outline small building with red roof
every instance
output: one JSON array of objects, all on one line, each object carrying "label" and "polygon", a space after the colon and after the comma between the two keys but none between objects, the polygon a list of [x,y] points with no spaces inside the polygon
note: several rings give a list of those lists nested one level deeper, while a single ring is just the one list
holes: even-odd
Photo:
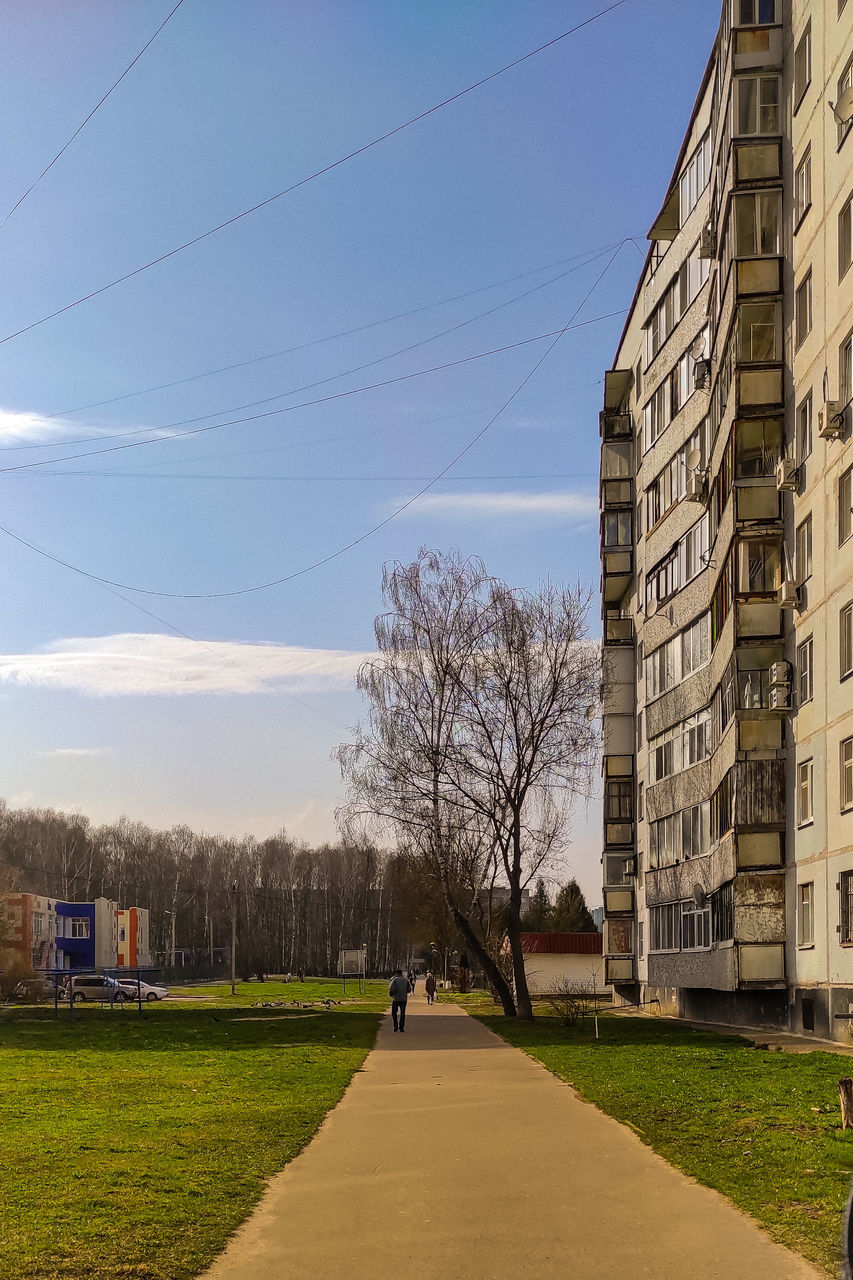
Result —
[{"label": "small building with red roof", "polygon": [[602,936],[599,932],[577,933],[540,933],[529,932],[521,934],[528,985],[531,995],[545,995],[558,983],[565,981],[576,982],[601,991],[605,989],[604,965],[602,953]]}]

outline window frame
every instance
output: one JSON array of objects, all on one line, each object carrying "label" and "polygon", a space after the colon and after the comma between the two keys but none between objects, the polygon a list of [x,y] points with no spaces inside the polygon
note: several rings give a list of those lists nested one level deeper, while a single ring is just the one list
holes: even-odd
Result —
[{"label": "window frame", "polygon": [[799,350],[808,337],[812,330],[813,321],[812,300],[812,271],[810,267],[795,291],[794,321],[795,349]]},{"label": "window frame", "polygon": [[[800,39],[795,47],[793,64],[794,98],[793,114],[796,114],[811,83],[812,75],[811,36],[811,20],[809,20]],[[800,81],[801,59],[801,50],[805,56],[805,78]]]},{"label": "window frame", "polygon": [[796,167],[794,177],[794,233],[796,233],[812,205],[811,190],[811,145],[808,144],[799,163]]},{"label": "window frame", "polygon": [[797,884],[797,948],[814,948],[814,881]]},{"label": "window frame", "polygon": [[838,888],[840,892],[839,903],[839,941],[842,946],[853,945],[853,871],[847,870],[839,874]]},{"label": "window frame", "polygon": [[845,544],[853,534],[853,464],[839,476],[837,484],[837,493],[836,508],[838,543],[839,548]]},{"label": "window frame", "polygon": [[800,829],[814,823],[813,764],[813,759],[811,757],[797,763],[796,780],[797,787],[796,806],[797,825]]},{"label": "window frame", "polygon": [[796,431],[797,463],[800,467],[811,455],[813,448],[813,394],[811,389],[800,403],[796,410]]},{"label": "window frame", "polygon": [[813,635],[809,635],[797,645],[796,654],[797,698],[799,707],[813,700],[814,692]]},{"label": "window frame", "polygon": [[853,193],[851,193],[840,210],[837,218],[838,260],[838,278],[839,282],[845,277],[853,262]]},{"label": "window frame", "polygon": [[843,681],[853,675],[853,599],[839,610],[839,680]]},{"label": "window frame", "polygon": [[844,813],[853,810],[853,736],[840,740],[839,747],[839,804],[840,812]]}]

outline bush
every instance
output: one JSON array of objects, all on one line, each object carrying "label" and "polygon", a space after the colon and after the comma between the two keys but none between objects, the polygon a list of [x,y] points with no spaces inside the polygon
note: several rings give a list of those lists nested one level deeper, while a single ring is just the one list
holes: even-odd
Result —
[{"label": "bush", "polygon": [[596,997],[593,989],[580,981],[563,978],[554,980],[549,989],[545,1000],[551,1009],[561,1020],[563,1026],[572,1027],[595,1011]]}]

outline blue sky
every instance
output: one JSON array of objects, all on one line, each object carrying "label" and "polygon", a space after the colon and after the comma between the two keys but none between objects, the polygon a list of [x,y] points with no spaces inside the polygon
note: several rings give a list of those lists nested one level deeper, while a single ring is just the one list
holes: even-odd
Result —
[{"label": "blue sky", "polygon": [[[99,822],[125,813],[151,823],[265,835],[283,826],[309,840],[332,838],[339,781],[329,754],[361,713],[351,680],[360,655],[370,651],[383,562],[413,558],[421,544],[482,555],[490,571],[514,585],[533,586],[544,577],[597,584],[597,425],[602,373],[610,361],[642,259],[626,243],[576,321],[522,392],[450,474],[399,517],[332,563],[269,591],[220,596],[296,572],[361,536],[446,467],[528,375],[548,343],[526,341],[565,326],[624,237],[642,238],[662,199],[720,14],[715,0],[629,0],[611,14],[354,160],[151,270],[0,345],[0,525],[92,574],[168,596],[110,591],[1,535],[0,583],[5,605],[0,639],[0,791],[10,803],[79,809]],[[573,3],[283,4],[278,0],[186,0],[158,38],[35,190],[1,227],[0,339],[287,187],[564,31],[603,7],[594,0]],[[0,18],[0,108],[9,126],[0,142],[2,219],[173,7],[173,3],[7,2]],[[598,901],[599,815],[579,812],[565,869]],[[282,408],[276,415],[170,440],[168,435]]]}]

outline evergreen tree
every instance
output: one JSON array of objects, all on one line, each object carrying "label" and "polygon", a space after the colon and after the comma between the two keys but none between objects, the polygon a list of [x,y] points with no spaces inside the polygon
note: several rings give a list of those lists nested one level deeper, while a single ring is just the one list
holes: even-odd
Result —
[{"label": "evergreen tree", "polygon": [[534,891],[529,901],[528,909],[521,922],[523,930],[531,932],[544,932],[550,928],[549,918],[552,910],[545,884],[542,878],[539,878]]},{"label": "evergreen tree", "polygon": [[582,892],[575,879],[573,879],[560,889],[550,914],[548,926],[553,932],[598,932]]}]

